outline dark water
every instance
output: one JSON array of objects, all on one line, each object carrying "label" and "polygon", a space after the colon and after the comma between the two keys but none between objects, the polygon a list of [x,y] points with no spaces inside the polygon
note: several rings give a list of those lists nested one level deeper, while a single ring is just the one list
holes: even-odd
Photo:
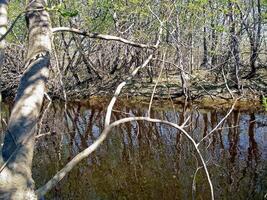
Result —
[{"label": "dark water", "polygon": [[[140,121],[125,124],[113,129],[108,138],[95,152],[77,166],[47,195],[46,199],[150,199],[210,199],[210,189],[203,168],[196,173],[196,169],[202,165],[192,145],[179,131],[166,125],[155,124]],[[267,115],[262,111],[243,111],[235,110],[217,131],[212,134],[200,147],[210,172],[215,194],[215,199],[263,199],[267,192]],[[43,121],[41,132],[53,134],[37,138],[33,167],[33,175],[37,188],[45,183],[70,160],[94,141],[99,135],[103,129],[106,104],[104,100],[99,99],[93,103],[73,103],[68,105],[67,110],[64,109],[64,105],[60,103],[53,103]],[[152,108],[151,117],[167,120],[180,124],[189,116],[191,116],[189,125],[186,129],[197,142],[214,127],[224,116],[229,109],[197,109],[197,105],[186,108],[182,105],[164,106],[171,102],[161,102]],[[112,116],[112,121],[129,116],[145,116],[147,111],[147,104],[120,102]],[[3,105],[3,119],[8,120],[10,106]],[[2,122],[2,129],[6,128]]]}]

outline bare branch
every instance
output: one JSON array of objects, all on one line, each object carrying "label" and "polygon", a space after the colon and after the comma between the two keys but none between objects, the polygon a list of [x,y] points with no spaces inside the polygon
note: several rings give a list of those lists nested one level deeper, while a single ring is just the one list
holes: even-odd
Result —
[{"label": "bare branch", "polygon": [[44,96],[47,98],[48,102],[48,103],[45,109],[44,110],[44,111],[41,116],[40,118],[39,125],[38,123],[39,128],[37,129],[39,129],[37,135],[40,135],[41,133],[42,128],[42,124],[44,117],[48,111],[51,105],[52,101],[52,100],[46,92],[45,91]]},{"label": "bare branch", "polygon": [[122,42],[122,43],[136,47],[143,48],[156,49],[157,47],[157,45],[150,45],[138,43],[132,41],[119,37],[110,35],[106,35],[97,33],[87,33],[89,32],[79,30],[79,29],[67,27],[56,27],[58,28],[53,28],[52,31],[53,33],[62,32],[70,32],[85,36],[90,37],[88,38],[103,39],[101,40],[115,41]]},{"label": "bare branch", "polygon": [[233,100],[234,98],[233,94],[228,85],[226,76],[225,75],[223,67],[222,70],[222,74],[224,79],[225,85],[232,98]]},{"label": "bare branch", "polygon": [[162,65],[160,71],[160,72],[158,76],[158,78],[154,86],[150,101],[148,111],[148,117],[150,117],[150,113],[152,105],[153,100],[157,85],[158,85],[159,81],[161,78],[162,73],[164,66],[165,63],[164,63],[166,52],[164,52]]},{"label": "bare branch", "polygon": [[228,117],[232,112],[233,111],[238,100],[242,98],[243,97],[240,97],[236,99],[233,104],[231,108],[228,112],[218,124],[204,137],[197,143],[197,146],[199,146],[201,142],[205,140],[207,138],[214,132],[217,130],[218,130],[218,128]]},{"label": "bare branch", "polygon": [[[117,88],[116,89],[115,93],[112,98],[107,109],[106,117],[105,118],[105,126],[108,126],[110,124],[110,120],[112,112],[113,107],[123,87],[136,75],[138,71],[146,66],[152,60],[154,52],[153,51],[143,63],[142,65],[138,67],[132,72],[131,76],[126,79],[126,80],[119,84]],[[157,41],[155,47],[157,49],[159,45],[161,40],[162,30],[162,24],[163,26],[162,22],[159,31],[159,33]]]},{"label": "bare branch", "polygon": [[121,124],[133,121],[146,121],[154,123],[160,123],[168,125],[173,127],[181,131],[181,133],[185,135],[190,141],[193,145],[199,156],[203,166],[210,186],[211,194],[211,199],[214,200],[214,196],[213,187],[208,170],[206,164],[198,147],[196,143],[192,137],[180,126],[176,124],[171,122],[158,119],[155,119],[147,117],[127,117],[129,118],[125,118],[118,120],[107,126],[105,128],[101,134],[95,142],[87,148],[74,157],[70,162],[66,164],[64,168],[63,168],[50,180],[43,186],[36,191],[36,193],[39,198],[46,194],[49,191],[68,173],[81,161],[85,158],[89,156],[92,152],[96,150],[101,143],[105,140],[108,134],[112,129],[113,128]]}]

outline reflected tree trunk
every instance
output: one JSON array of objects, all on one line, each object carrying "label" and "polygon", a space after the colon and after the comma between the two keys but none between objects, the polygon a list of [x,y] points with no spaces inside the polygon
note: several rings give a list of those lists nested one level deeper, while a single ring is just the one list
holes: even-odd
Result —
[{"label": "reflected tree trunk", "polygon": [[248,156],[248,161],[252,161],[254,155],[255,158],[256,163],[258,159],[258,146],[255,138],[255,134],[254,131],[256,122],[256,118],[254,113],[251,113],[250,115],[249,126],[248,133],[249,139]]},{"label": "reflected tree trunk", "polygon": [[26,14],[26,20],[29,31],[28,42],[27,63],[26,61],[25,71],[22,76],[18,88],[14,106],[9,120],[2,151],[2,156],[5,163],[0,175],[0,199],[36,199],[34,191],[34,183],[31,170],[35,140],[36,127],[42,104],[45,91],[45,85],[49,75],[49,70],[51,46],[51,31],[49,15],[44,9],[46,2],[45,0],[36,0],[34,1],[30,1]]}]

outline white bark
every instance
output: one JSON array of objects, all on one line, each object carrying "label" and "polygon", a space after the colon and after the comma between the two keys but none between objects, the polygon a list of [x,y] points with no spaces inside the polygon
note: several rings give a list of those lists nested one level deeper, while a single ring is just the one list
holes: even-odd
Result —
[{"label": "white bark", "polygon": [[34,193],[34,183],[32,179],[31,169],[35,139],[36,125],[39,115],[45,90],[45,85],[49,75],[49,70],[48,68],[50,60],[51,42],[51,31],[49,15],[45,10],[39,11],[34,10],[37,8],[43,7],[46,1],[42,0],[36,0],[30,2],[29,10],[26,14],[26,18],[28,22],[29,34],[29,38],[27,59],[26,70],[21,79],[15,100],[15,104],[12,110],[5,137],[2,153],[5,164],[5,166],[1,168],[0,179],[0,199],[35,199],[36,197]]}]

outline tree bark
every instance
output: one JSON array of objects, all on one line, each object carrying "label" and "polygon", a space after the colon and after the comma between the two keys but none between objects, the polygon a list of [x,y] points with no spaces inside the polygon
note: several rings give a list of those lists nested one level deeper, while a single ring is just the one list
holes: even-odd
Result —
[{"label": "tree bark", "polygon": [[203,32],[203,60],[201,66],[207,68],[208,64],[208,53],[207,38],[207,30],[206,25],[204,25]]},{"label": "tree bark", "polygon": [[235,82],[235,87],[239,90],[241,89],[241,85],[239,77],[240,71],[240,62],[239,39],[236,32],[236,23],[234,9],[234,4],[233,2],[229,0],[228,4],[229,12],[230,33],[230,50],[229,55],[232,55],[234,59]]},{"label": "tree bark", "polygon": [[[213,68],[217,63],[217,57],[216,53],[217,55],[216,49],[218,41],[218,36],[216,31],[216,27],[218,22],[218,16],[216,13],[216,16],[212,16],[210,24],[211,28],[211,64]],[[209,5],[211,10],[215,10],[217,7],[218,6],[213,6],[212,2],[213,1],[209,0]]]},{"label": "tree bark", "polygon": [[34,0],[29,3],[26,15],[26,19],[29,31],[28,42],[28,50],[25,71],[21,78],[15,99],[15,103],[11,113],[4,141],[2,152],[3,159],[5,163],[1,168],[0,179],[0,199],[14,199],[18,200],[23,199],[36,199],[34,192],[34,183],[31,170],[33,154],[35,139],[36,127],[42,103],[45,90],[45,85],[49,75],[49,69],[51,46],[51,31],[49,15],[43,8],[46,4],[46,0]]},{"label": "tree bark", "polygon": [[[257,1],[256,9],[254,4],[254,0],[252,2],[252,7],[253,13],[252,11],[253,23],[253,28],[251,32],[252,33],[248,33],[250,41],[250,47],[251,51],[250,60],[250,66],[251,70],[249,74],[245,77],[248,78],[253,78],[256,73],[256,60],[257,62],[260,47],[261,33],[261,26],[262,22],[261,13],[261,1],[259,0],[255,1],[256,3]],[[254,10],[257,9],[257,14]],[[248,28],[247,31],[249,30]]]},{"label": "tree bark", "polygon": [[176,22],[176,41],[177,39],[176,46],[176,59],[175,61],[179,67],[180,70],[181,68],[180,73],[181,83],[183,95],[185,96],[185,101],[187,102],[188,99],[190,99],[189,82],[189,78],[187,74],[186,74],[184,70],[185,70],[183,62],[183,54],[181,48],[181,37],[180,20],[178,16],[177,15]]},{"label": "tree bark", "polygon": [[[8,1],[6,0],[0,0],[0,37],[1,37],[6,33],[7,29],[7,19]],[[1,40],[3,41],[0,41],[0,80],[2,80],[2,68],[4,60],[4,54],[5,44],[5,40]],[[0,104],[2,101],[2,94],[1,81],[0,84]],[[0,117],[1,115],[1,107],[0,109]]]}]

